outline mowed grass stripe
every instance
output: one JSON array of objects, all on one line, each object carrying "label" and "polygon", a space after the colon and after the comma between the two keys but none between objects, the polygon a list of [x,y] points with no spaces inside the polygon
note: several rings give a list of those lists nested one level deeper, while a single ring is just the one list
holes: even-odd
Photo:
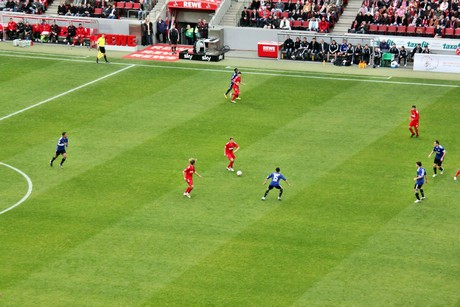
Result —
[{"label": "mowed grass stripe", "polygon": [[[355,204],[364,204],[369,207],[382,212],[387,208],[404,208],[401,212],[393,217],[362,245],[358,247],[335,268],[315,284],[296,302],[297,306],[319,306],[340,304],[345,306],[392,305],[454,305],[458,298],[458,276],[459,267],[455,256],[458,252],[458,238],[451,236],[459,231],[457,224],[453,220],[458,219],[459,211],[455,201],[455,185],[450,175],[431,180],[432,171],[430,167],[432,160],[426,157],[435,136],[430,130],[431,122],[437,123],[445,135],[458,141],[458,137],[451,125],[443,125],[440,120],[448,120],[446,114],[455,114],[456,105],[444,103],[447,97],[451,97],[456,94],[451,90],[421,109],[422,114],[421,139],[407,141],[407,132],[405,124],[368,149],[364,161],[376,160],[375,164],[382,166],[380,172],[369,174],[369,179],[363,179],[362,182],[372,182],[381,189],[364,188],[364,184],[354,183],[364,191],[356,193],[363,199],[356,198]],[[413,185],[414,165],[416,160],[422,160],[429,173],[430,183],[424,187],[428,199],[421,206],[413,204],[414,197],[411,189]],[[377,226],[381,225],[378,220],[370,223],[372,215],[363,207],[354,205],[355,212],[363,215],[362,227]],[[365,173],[368,169],[377,169],[370,162],[355,169],[351,168],[345,172]],[[460,161],[457,157],[451,156],[446,165],[450,168]],[[405,154],[395,158],[393,143]],[[386,161],[378,158],[382,154],[387,156]]]},{"label": "mowed grass stripe", "polygon": [[[144,282],[136,281],[138,282],[126,282],[133,279],[126,278],[124,284],[121,279],[111,280],[107,277],[114,274],[113,267],[108,265],[108,263],[100,265],[101,258],[95,262],[86,260],[100,257],[98,240],[88,240],[93,243],[92,248],[88,249],[85,256],[85,252],[81,259],[79,255],[75,255],[75,257],[68,261],[62,260],[62,264],[58,262],[59,266],[58,271],[66,273],[63,275],[67,277],[68,272],[75,272],[75,278],[76,284],[81,285],[78,289],[70,284],[66,286],[70,288],[61,289],[65,293],[67,289],[71,293],[75,294],[81,293],[82,289],[86,291],[86,289],[88,294],[86,297],[87,302],[96,302],[107,296],[113,295],[113,292],[119,292],[120,295],[139,295],[144,298],[143,291],[148,291],[153,287],[159,286],[157,284],[153,285],[148,281]],[[141,250],[136,255],[140,255],[142,256],[149,253],[150,249],[145,246],[139,246],[145,238],[151,238],[150,228],[146,227],[148,230],[142,229],[145,225],[149,226],[152,221],[149,220],[150,215],[145,215],[144,218],[148,223],[144,224],[142,219],[139,218],[136,213],[132,221],[130,219],[125,228],[119,227],[115,228],[115,233],[119,235],[114,240],[106,243],[103,248],[106,252],[104,253],[114,257],[107,262],[115,264],[115,267],[120,268],[115,275],[120,277],[141,276],[146,280],[154,274],[149,275],[144,271],[144,267],[151,265],[150,258],[156,255],[135,258],[138,259],[142,259],[142,263],[136,268],[133,264],[135,259],[129,257],[129,251],[137,248]],[[216,228],[207,228],[203,226],[201,218],[206,218],[207,211],[204,209],[216,211],[215,215],[222,213],[222,210],[215,209],[215,206],[224,201],[220,198],[214,203],[209,203],[209,206],[199,211],[202,214],[193,213],[196,214],[189,217],[188,218],[189,223],[184,223],[174,227],[174,228],[179,234],[180,238],[173,243],[179,243],[183,242],[183,244],[178,244],[179,247],[177,251],[181,252],[184,248],[187,253],[189,248],[195,248],[194,243],[198,242],[202,244],[206,243],[205,240],[209,238],[209,233],[215,233],[215,229],[220,229],[219,225],[227,220],[218,220],[212,225]],[[179,126],[177,128],[178,132],[186,130],[183,128],[192,128],[189,132],[184,134],[181,138],[177,138],[176,141],[180,141],[184,139],[190,139],[190,135],[199,135],[199,140],[193,140],[185,144],[189,147],[194,145],[198,142],[202,142],[204,140],[209,142],[202,149],[197,152],[200,157],[204,155],[205,159],[200,159],[200,166],[200,167],[205,166],[207,160],[211,153],[206,154],[206,152],[214,147],[211,140],[213,136],[202,136],[205,131],[213,132],[217,129],[210,128],[213,126],[206,127],[205,125],[200,125],[201,121],[197,120],[195,124],[190,124]],[[267,127],[267,131],[273,131],[268,129],[268,123],[272,124],[274,122],[270,116],[263,119],[267,122],[261,121],[265,124],[258,127],[258,122],[254,123],[249,119],[241,119],[235,115],[234,117],[227,115],[228,119],[228,122],[233,123],[235,126],[242,122],[247,121],[247,125],[252,125],[262,130]],[[107,176],[110,176],[115,173],[114,167],[116,166],[115,159],[109,162],[113,163],[113,167],[110,167],[105,163],[101,164],[101,168],[87,173],[86,177],[78,178],[83,182],[95,175],[96,171],[102,170],[100,171],[108,170]],[[192,201],[198,201],[206,199],[209,200],[210,198],[204,188],[208,184],[204,181],[200,190],[197,187],[196,196]],[[164,230],[163,233],[163,240],[165,244],[171,240],[170,233],[176,233],[171,230],[171,224],[165,222],[162,226]],[[254,111],[270,111],[269,106],[273,104],[273,100],[268,101],[266,100],[252,107]],[[182,257],[177,260],[172,260],[175,253],[171,252],[165,258],[174,263],[170,265],[176,268],[183,266]],[[135,238],[132,243],[124,243],[124,240],[128,237],[127,235],[136,225],[140,232],[134,232],[132,238]],[[118,254],[110,249],[110,253],[107,251],[115,245],[110,243],[119,243],[123,243],[121,246],[122,251]],[[51,292],[50,294],[41,295],[39,302],[46,302],[50,300],[52,296]],[[103,221],[103,214],[93,220],[88,221],[87,227],[91,226],[92,222],[98,223]],[[214,165],[210,164],[202,169],[220,169],[220,163],[225,164],[219,161],[219,166],[216,161]],[[238,201],[245,196],[244,194],[235,199],[236,207],[238,209],[245,204]],[[183,167],[183,162],[182,157],[176,156],[175,158],[181,166],[178,170],[180,172]],[[86,283],[85,281],[88,278],[95,275],[96,273],[98,278],[93,278],[94,282]],[[241,133],[247,126],[243,124],[240,128],[232,130]],[[188,254],[183,256],[190,261],[194,260],[194,255]],[[171,139],[172,136],[176,136],[176,133],[173,134],[165,133],[166,139]],[[237,225],[238,225],[239,220],[238,215],[231,221]],[[218,159],[223,159],[222,150],[219,150],[219,158],[212,158],[216,160]],[[86,272],[81,272],[82,268],[86,267],[93,269]],[[260,167],[264,177],[267,171],[265,167]],[[34,285],[36,284],[31,281],[39,281],[39,278],[31,278],[30,283]],[[136,152],[130,152],[130,157],[135,158],[136,156]],[[240,210],[241,217],[245,217],[245,210]],[[222,132],[222,137],[228,138],[228,133]],[[180,176],[178,176],[177,183],[183,184]],[[219,140],[216,146],[222,147],[223,143]],[[105,232],[103,238],[109,237],[109,228],[106,234]],[[198,234],[191,232],[190,229],[190,223],[193,227],[191,229],[196,231]],[[199,237],[200,229],[204,234],[203,238]],[[260,185],[253,189],[259,193]],[[62,297],[62,301],[66,302],[69,297]],[[196,242],[188,237],[194,235]],[[112,297],[107,298],[112,302],[116,300]],[[133,288],[138,291],[134,294],[131,291]],[[148,162],[148,158],[144,156],[143,162],[144,161]],[[287,145],[286,141],[280,145],[286,145],[286,147],[290,149]],[[161,221],[169,217],[169,215],[165,215]],[[64,184],[59,187],[72,187]],[[131,195],[116,195],[120,197],[123,196],[129,197]],[[183,291],[191,290],[184,286]],[[100,172],[99,176],[103,176],[105,172]],[[257,180],[259,180],[259,175],[253,177]],[[88,188],[94,182],[88,182]],[[108,285],[106,287],[100,288],[102,284]],[[271,151],[276,155],[278,150]],[[249,94],[243,97],[252,96],[250,91]],[[243,160],[240,155],[241,164],[243,165]],[[167,199],[170,194],[167,194],[164,199]],[[160,163],[158,167],[163,167],[162,163]],[[160,202],[159,206],[164,206],[164,204]],[[230,229],[233,224],[229,224],[228,226]],[[243,154],[245,150],[241,150],[241,155]],[[130,268],[133,275],[129,275],[130,270]],[[164,161],[168,161],[168,159],[164,157]],[[80,192],[84,192],[83,186]],[[232,190],[228,190],[229,196]],[[187,232],[188,236],[184,235],[184,232]],[[200,296],[204,294],[199,291]],[[193,119],[198,119],[202,116],[200,116]],[[287,116],[292,116],[290,112]],[[203,118],[208,119],[208,115]],[[120,161],[124,157],[120,156]],[[295,191],[292,191],[292,195],[294,195]],[[258,201],[259,195],[257,197],[257,203],[260,201]],[[142,181],[139,177],[138,182]],[[247,132],[245,133],[248,135],[251,133]],[[89,199],[91,195],[88,195],[88,201]],[[124,262],[123,259],[129,259]],[[174,181],[171,185],[176,184]],[[225,108],[223,104],[221,108]],[[402,108],[406,111],[406,107]],[[241,109],[233,109],[237,111]],[[258,136],[254,136],[251,138],[255,138]],[[108,187],[106,191],[110,191]],[[165,202],[167,206],[169,202]],[[196,218],[191,222],[192,218]],[[73,245],[72,241],[69,245]],[[169,264],[166,260],[165,264]],[[148,153],[153,152],[153,150],[148,152]],[[145,171],[146,175],[149,172]],[[153,270],[157,268],[156,267],[151,269]],[[174,200],[176,197],[174,193]],[[85,282],[86,285],[81,284]],[[251,174],[252,170],[248,173]],[[212,191],[211,194],[216,192]],[[298,109],[294,109],[296,112]],[[157,145],[159,144],[153,143],[153,144]],[[120,230],[117,233],[116,230]],[[223,173],[226,174],[225,170]],[[248,150],[250,150],[250,145]],[[103,191],[101,191],[104,196]],[[218,238],[214,240],[219,240]]]},{"label": "mowed grass stripe", "polygon": [[[97,69],[86,64],[41,61],[37,61],[33,59],[8,59],[0,57],[0,64],[3,64],[2,73],[5,72],[5,76],[0,79],[0,83],[2,87],[2,95],[5,99],[0,102],[1,110],[0,118],[49,98],[57,95],[109,74],[120,69],[120,67],[114,66],[107,66]],[[72,73],[78,70],[78,74]]]},{"label": "mowed grass stripe", "polygon": [[[192,124],[192,128],[189,122],[188,124],[183,125],[176,130],[173,134],[165,134],[164,137],[159,140],[156,143],[161,146],[162,145],[163,147],[165,143],[168,144],[168,140],[170,140],[172,136],[177,137],[179,136],[194,142],[194,144],[198,141],[191,137],[196,134],[201,135],[196,129],[200,129]],[[133,157],[140,152],[144,154],[138,158],[142,161],[145,160],[146,164],[141,164],[144,168],[144,172],[157,172],[155,168],[154,169],[150,163],[149,165],[149,160],[151,156],[150,154],[154,154],[157,147],[153,146],[143,146],[138,149],[132,151]],[[94,172],[90,172],[86,178],[81,178],[78,180],[85,183],[87,178],[89,180],[88,185],[91,185],[91,177],[95,176],[96,179],[100,179],[97,174],[103,174],[109,178],[112,178],[115,174],[117,164],[111,161],[111,163],[104,167],[104,171],[95,170]],[[224,175],[227,175],[227,171],[224,169],[226,164],[222,149],[223,145],[226,141],[228,134],[223,131],[223,137],[217,140],[218,147],[214,146],[217,149],[218,155],[213,159],[217,159],[220,166],[219,168]],[[147,181],[140,176],[138,181],[142,181],[142,189],[144,194],[153,189],[152,194],[158,193],[162,193],[164,191],[155,189],[160,187],[163,182],[159,182],[156,185],[155,182],[151,182]],[[194,118],[190,119],[190,121],[207,122],[207,120],[214,121],[219,123],[219,118],[214,118],[219,112],[221,117],[228,117],[229,112],[225,113],[221,111],[211,112],[211,114],[207,114],[206,118],[198,121]],[[107,232],[104,232],[104,236],[102,236],[103,240],[99,239],[95,245],[102,246],[105,244],[100,242],[102,241],[112,243],[112,239],[107,241],[106,235],[112,238],[116,237],[116,233],[117,233],[116,229],[107,229]],[[178,180],[172,184],[175,186],[178,185],[183,186],[183,181],[182,183],[180,172],[184,166],[183,164],[185,159],[180,158],[179,164],[179,168],[172,171],[177,172],[175,176]],[[174,149],[167,152],[172,153],[176,153],[175,147],[177,146],[180,150],[184,143],[188,147],[192,146],[186,142],[182,143],[181,140],[177,140],[177,142],[173,142],[168,146]],[[214,210],[213,218],[214,217],[220,218],[221,212],[217,206],[217,202],[209,203],[210,209]],[[96,202],[99,204],[105,200],[99,198],[107,197],[105,198],[111,197],[107,194],[100,190],[93,192],[98,194]],[[111,201],[106,201],[108,202],[109,210],[113,210],[122,209],[117,207],[119,203],[123,203],[121,200],[117,199],[117,203],[110,207]],[[97,219],[97,216],[91,214],[88,210],[95,210],[97,209],[88,208],[85,210],[81,211],[82,216],[84,213],[93,217],[93,219]],[[204,155],[207,151],[207,144],[201,144],[200,146],[196,146]],[[164,218],[164,220],[169,223],[169,221],[166,216],[155,214],[151,214],[152,218],[159,217],[161,222]],[[74,196],[72,191],[68,198],[68,202],[72,202],[74,199],[78,199],[78,191],[76,191],[76,195]],[[228,108],[232,106],[228,104],[223,103],[218,105],[218,108],[227,108],[224,110],[233,110]],[[129,163],[126,165],[127,172],[121,171],[121,174],[127,174],[124,176],[129,176],[128,170],[129,171],[133,164]],[[181,194],[181,192],[177,193],[179,194],[174,194],[173,199],[177,200],[178,196],[180,201],[183,201]],[[80,252],[80,250],[94,250],[91,248],[79,247],[76,253]],[[270,130],[261,129],[258,133],[265,134],[270,132]],[[267,125],[267,128],[271,126],[271,121],[267,121],[265,124]],[[126,164],[126,161],[131,161],[131,159],[121,159],[124,164]],[[216,221],[214,225],[216,227],[223,224]],[[107,260],[107,258],[111,259],[109,255],[99,260]],[[290,110],[290,115],[291,114],[295,114],[296,110]],[[175,168],[177,168],[177,164],[173,161],[169,161],[168,163],[176,164]],[[168,169],[168,165],[163,165],[160,167]],[[185,213],[185,218],[190,218],[189,214]],[[281,107],[286,110],[289,110],[288,106]],[[203,168],[202,174],[206,176],[206,172]],[[120,252],[123,250],[121,246],[117,248]],[[173,204],[166,202],[166,206],[170,206]],[[65,207],[72,207],[72,205],[68,203]],[[207,244],[207,240],[203,240],[202,244]],[[265,122],[267,118],[263,118],[261,122]],[[152,251],[162,248],[160,247],[156,249],[152,247]],[[273,105],[273,108],[280,109],[279,107]],[[204,125],[201,129],[208,129]],[[175,215],[177,213],[172,213],[168,211],[170,215],[171,214]],[[64,190],[71,190],[66,188],[65,188],[61,186]],[[249,118],[245,121],[252,122]],[[236,219],[234,223],[238,223],[238,219]],[[125,252],[129,252],[133,249],[129,249]],[[45,271],[45,273],[49,271],[48,267]],[[209,191],[209,193],[214,194],[213,191]],[[126,236],[126,232],[121,232]],[[87,244],[91,244],[92,239]],[[113,254],[113,251],[111,250],[110,254]],[[159,160],[157,156],[155,160]],[[202,161],[206,161],[205,157]],[[197,194],[199,197],[198,191],[197,187]],[[266,109],[269,106],[265,105]],[[115,257],[114,261],[118,260]],[[207,176],[205,180],[209,179]],[[206,181],[202,183],[205,185]],[[70,210],[65,208],[64,208],[64,210]],[[145,147],[145,150],[141,149]],[[132,177],[128,178],[132,180]],[[108,186],[107,189],[111,189]],[[218,197],[216,194],[214,197]],[[117,208],[113,208],[114,205]],[[161,240],[160,243],[164,243]],[[108,271],[107,274],[111,274]],[[22,286],[18,288],[24,288]],[[69,276],[65,278],[70,278]],[[121,299],[120,297],[116,299]],[[81,188],[84,190],[84,187]],[[153,197],[154,195],[150,196]],[[133,170],[136,171],[136,169]]]},{"label": "mowed grass stripe", "polygon": [[[62,246],[55,246],[55,252],[51,259],[59,253],[84,240],[87,231],[89,236],[101,230],[101,228],[114,222],[113,216],[103,214],[100,210],[104,206],[116,216],[123,217],[143,203],[135,201],[135,195],[125,195],[137,193],[136,182],[142,181],[143,195],[151,190],[153,183],[144,177],[141,172],[148,172],[151,176],[159,166],[152,165],[152,156],[145,156],[150,153],[162,152],[162,146],[171,142],[171,138],[166,135],[159,147],[146,147],[142,143],[182,122],[193,122],[199,114],[208,108],[224,106],[228,108],[233,106],[225,102],[221,92],[217,88],[213,89],[219,92],[219,99],[217,103],[213,100],[204,99],[194,92],[195,105],[190,106],[190,101],[181,99],[177,94],[176,88],[186,88],[195,77],[193,76],[182,80],[178,77],[161,91],[140,101],[128,105],[101,117],[96,115],[92,123],[86,123],[85,127],[70,129],[74,134],[66,167],[63,171],[50,169],[46,162],[45,156],[40,159],[33,155],[37,152],[43,152],[46,156],[48,142],[14,156],[14,160],[26,160],[32,158],[36,160],[34,164],[43,166],[32,170],[38,179],[42,190],[34,194],[34,202],[26,211],[22,211],[10,216],[10,223],[19,216],[32,218],[33,220],[24,220],[28,227],[34,229],[35,238],[47,235],[47,240],[55,242],[68,242]],[[121,159],[117,162],[113,161],[115,157],[130,149],[134,150],[130,157]],[[19,249],[25,243],[14,239],[21,236],[21,232],[12,234],[11,241]],[[180,160],[178,169],[171,170],[181,179],[180,173],[189,154]],[[104,156],[93,156],[95,145],[97,152],[108,151]],[[65,204],[61,203],[59,194],[66,190]],[[78,119],[73,119],[69,114],[68,119],[73,125],[78,125]],[[72,226],[75,237],[69,234],[69,222]],[[51,175],[45,177],[38,175],[44,170]],[[129,114],[135,115],[139,110],[143,110],[142,114],[137,114],[134,120]],[[23,256],[18,256],[17,262],[24,261]],[[56,219],[61,220],[61,223],[50,224]],[[162,181],[158,181],[157,188],[161,188]],[[147,164],[142,164],[138,161],[146,160]],[[101,169],[98,165],[108,165]],[[51,238],[50,231],[55,237]],[[223,84],[217,83],[219,88]],[[208,95],[203,91],[201,95]],[[159,189],[160,194],[165,192]],[[130,78],[129,74],[124,78]]]},{"label": "mowed grass stripe", "polygon": [[[285,199],[278,209],[270,212],[190,270],[150,300],[148,304],[164,304],[193,305],[201,302],[236,305],[289,305],[289,301],[294,302],[315,279],[319,279],[351,252],[359,242],[363,242],[400,210],[400,203],[375,214],[369,207],[365,199],[350,199],[346,195],[351,192],[343,190],[344,181],[353,181],[345,186],[355,187],[358,194],[363,184],[362,169],[340,172],[341,165],[352,160],[352,164],[362,163],[359,153],[399,125],[401,121],[400,114],[406,114],[408,107],[398,102],[386,104],[376,104],[372,96],[359,99],[350,94],[357,90],[352,87],[342,93],[328,101],[307,113],[303,117],[276,131],[253,146],[254,164],[259,165],[266,163],[265,172],[274,167],[273,160],[278,160],[294,186],[286,188]],[[279,206],[274,192],[262,206]],[[376,99],[399,89],[387,88],[375,93]],[[264,189],[260,186],[257,194],[251,196],[257,204]],[[369,223],[369,219],[376,222],[374,227],[366,225],[365,229],[360,229],[363,223]],[[281,141],[289,135],[297,136],[287,142]],[[354,201],[363,201],[363,205],[354,208]],[[348,116],[355,117],[355,121],[344,121]],[[365,119],[379,117],[378,121],[370,122]],[[363,231],[358,235],[353,235],[356,229]],[[367,195],[373,196],[374,191],[367,190]],[[342,241],[331,236],[340,237]]]}]

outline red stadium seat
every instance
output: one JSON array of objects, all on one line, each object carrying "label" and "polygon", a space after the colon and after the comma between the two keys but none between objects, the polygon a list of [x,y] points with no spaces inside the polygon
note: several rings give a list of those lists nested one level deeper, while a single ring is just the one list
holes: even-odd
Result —
[{"label": "red stadium seat", "polygon": [[425,36],[427,36],[434,37],[435,29],[435,27],[426,27],[425,30]]},{"label": "red stadium seat", "polygon": [[388,34],[395,34],[397,31],[397,26],[393,25],[389,25],[387,30],[388,32]]},{"label": "red stadium seat", "polygon": [[285,11],[281,13],[281,18],[285,18],[284,17],[288,18],[289,16],[289,12]]},{"label": "red stadium seat", "polygon": [[425,27],[417,27],[415,32],[417,36],[423,36],[425,33]]},{"label": "red stadium seat", "polygon": [[388,29],[388,26],[386,25],[379,25],[378,28],[378,33],[381,34],[386,34]]},{"label": "red stadium seat", "polygon": [[378,31],[378,26],[374,24],[370,24],[369,27],[369,33],[372,34],[376,34]]},{"label": "red stadium seat", "polygon": [[140,7],[140,3],[136,2],[134,3],[133,4],[133,8],[131,9],[136,10],[140,10],[141,6]]},{"label": "red stadium seat", "polygon": [[124,9],[125,5],[125,2],[123,1],[120,1],[116,2],[116,8],[120,10]]},{"label": "red stadium seat", "polygon": [[403,26],[401,25],[397,27],[397,31],[396,32],[400,35],[405,35],[406,33],[406,26]]},{"label": "red stadium seat", "polygon": [[410,36],[414,36],[415,35],[416,27],[414,26],[408,26],[406,30],[406,34]]},{"label": "red stadium seat", "polygon": [[445,31],[443,37],[451,38],[454,37],[454,31],[456,31],[452,28],[445,28]]},{"label": "red stadium seat", "polygon": [[291,26],[293,30],[294,29],[299,30],[302,26],[302,21],[298,20],[294,20],[296,21],[293,21]]},{"label": "red stadium seat", "polygon": [[304,30],[308,30],[309,26],[309,22],[310,21],[306,20],[302,22],[301,29]]},{"label": "red stadium seat", "polygon": [[455,38],[460,37],[460,28],[456,28],[454,34],[454,36]]},{"label": "red stadium seat", "polygon": [[102,13],[102,8],[95,8],[94,11],[93,15],[96,17],[101,17]]}]

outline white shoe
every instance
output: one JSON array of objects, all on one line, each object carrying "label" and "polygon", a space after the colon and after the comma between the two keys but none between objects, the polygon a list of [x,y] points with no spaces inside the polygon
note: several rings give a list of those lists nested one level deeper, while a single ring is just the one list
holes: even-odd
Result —
[{"label": "white shoe", "polygon": [[235,98],[238,100],[241,100],[241,98],[239,97]]},{"label": "white shoe", "polygon": [[281,197],[278,197],[278,200],[281,200]]},{"label": "white shoe", "polygon": [[227,167],[227,170],[233,172],[234,172],[234,169],[232,168]]},{"label": "white shoe", "polygon": [[457,179],[457,177],[454,177],[455,182]]},{"label": "white shoe", "polygon": [[413,202],[415,203],[420,203],[422,201],[418,199]]},{"label": "white shoe", "polygon": [[438,174],[433,174],[432,178],[433,177],[436,177],[437,175]]},{"label": "white shoe", "polygon": [[440,173],[442,176],[443,172],[443,171],[441,171]]},{"label": "white shoe", "polygon": [[187,193],[182,194],[188,198],[191,198],[190,194],[188,193]]},{"label": "white shoe", "polygon": [[265,199],[265,197],[262,197],[261,200],[264,201]]},{"label": "white shoe", "polygon": [[424,200],[425,198],[426,197],[421,197],[421,200]]}]

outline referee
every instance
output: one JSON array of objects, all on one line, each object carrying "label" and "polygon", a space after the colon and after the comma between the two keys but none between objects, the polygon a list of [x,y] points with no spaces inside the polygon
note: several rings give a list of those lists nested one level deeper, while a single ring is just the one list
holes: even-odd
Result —
[{"label": "referee", "polygon": [[106,63],[109,63],[106,56],[105,45],[106,43],[105,34],[102,34],[101,37],[98,38],[97,43],[98,49],[98,53],[96,61],[96,63],[99,63],[99,59],[103,56],[105,60]]}]

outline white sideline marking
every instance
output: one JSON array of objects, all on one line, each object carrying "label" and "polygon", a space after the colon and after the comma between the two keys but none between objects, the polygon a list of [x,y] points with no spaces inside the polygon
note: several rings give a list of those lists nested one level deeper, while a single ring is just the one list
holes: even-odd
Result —
[{"label": "white sideline marking", "polygon": [[[18,51],[0,50],[0,53],[4,53],[17,54],[25,54],[30,56],[37,55],[48,55],[49,53],[31,52]],[[80,58],[82,59],[90,57],[88,56],[84,56],[66,55],[60,55],[60,57],[65,58]]]},{"label": "white sideline marking", "polygon": [[42,101],[30,106],[0,118],[0,121],[21,113],[46,103],[53,100],[61,97],[73,92],[90,85],[107,78],[124,71],[133,67],[134,67],[134,65],[130,65],[126,67],[99,78],[74,88],[62,93]]},{"label": "white sideline marking", "polygon": [[[315,76],[309,75],[276,73],[258,72],[251,72],[251,68],[247,68],[244,74],[262,75],[271,76],[290,77],[310,79],[336,80],[341,81],[352,81],[357,82],[378,83],[404,85],[409,85],[431,87],[436,87],[459,88],[460,85],[444,84],[421,83],[413,82],[378,80],[372,80],[368,78],[364,79],[355,78],[337,77]],[[139,64],[117,63],[111,62],[111,65],[132,66],[153,68],[170,69],[214,72],[227,73],[230,71],[224,69],[199,68],[179,66],[170,66]],[[52,57],[54,58],[48,57],[24,56],[0,53],[0,56],[6,56],[26,58],[41,59],[57,61],[56,60],[73,62],[88,63],[94,63],[93,61],[85,60],[80,60]]]},{"label": "white sideline marking", "polygon": [[32,182],[29,176],[20,170],[10,165],[0,162],[0,165],[3,165],[15,171],[21,175],[25,178],[28,184],[28,190],[25,196],[15,204],[6,209],[2,211],[0,211],[0,215],[1,215],[13,209],[18,206],[22,203],[30,196],[32,192],[33,186]]}]

